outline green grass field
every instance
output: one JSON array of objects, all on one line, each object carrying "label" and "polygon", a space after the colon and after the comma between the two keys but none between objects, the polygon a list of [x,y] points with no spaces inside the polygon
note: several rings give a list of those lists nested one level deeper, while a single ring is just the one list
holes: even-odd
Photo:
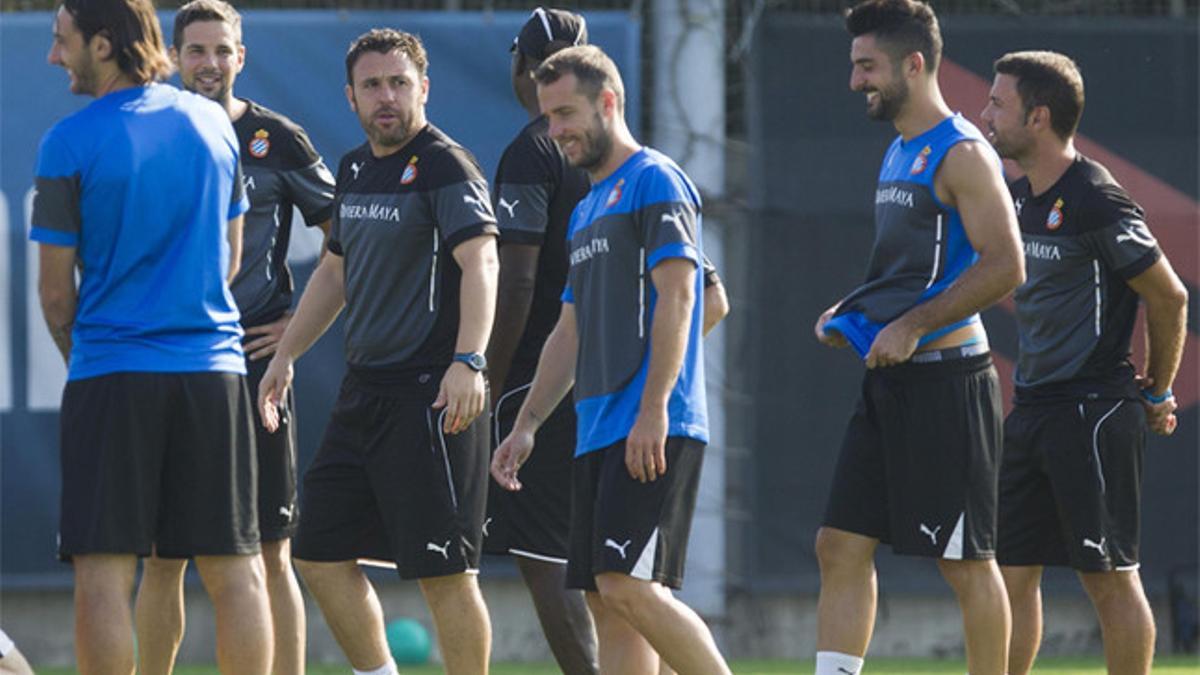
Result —
[{"label": "green grass field", "polygon": [[[964,661],[915,659],[869,659],[863,674],[878,675],[903,673],[966,673]],[[1038,661],[1033,673],[1068,675],[1105,675],[1103,659],[1097,658],[1049,658]],[[732,664],[733,672],[740,675],[812,674],[812,662],[744,661]],[[1153,672],[1171,675],[1200,675],[1200,660],[1196,657],[1165,657],[1157,660]],[[491,670],[491,675],[555,675],[560,672],[551,664],[494,664]],[[345,675],[350,669],[344,666],[313,665],[308,668],[309,675]],[[402,675],[433,675],[443,672],[437,666],[401,667]],[[178,667],[175,672],[179,675],[219,675],[215,667],[192,667]],[[55,675],[72,673],[72,669],[58,669],[42,668],[37,671],[43,675]]]}]

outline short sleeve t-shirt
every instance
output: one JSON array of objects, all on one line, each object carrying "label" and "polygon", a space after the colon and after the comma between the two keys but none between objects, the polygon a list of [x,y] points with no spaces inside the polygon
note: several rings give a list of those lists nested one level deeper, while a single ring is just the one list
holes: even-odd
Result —
[{"label": "short sleeve t-shirt", "polygon": [[1029,402],[1094,395],[1108,398],[1135,397],[1134,370],[1128,360],[1139,298],[1126,282],[1153,266],[1163,255],[1147,226],[1143,210],[1099,163],[1080,155],[1057,182],[1042,195],[1033,195],[1027,178],[1018,179],[1010,187],[1018,215],[1026,262],[1026,280],[1014,293],[1020,348],[1015,376],[1017,402]]},{"label": "short sleeve t-shirt", "polygon": [[486,182],[473,156],[434,126],[428,125],[401,150],[377,159],[367,143],[344,156],[339,164],[334,213],[328,247],[333,254],[344,256],[346,305],[345,347],[348,364],[363,377],[425,368],[446,368],[451,362],[458,330],[460,270],[452,255],[455,247],[473,237],[498,234]]},{"label": "short sleeve t-shirt", "polygon": [[244,187],[252,205],[245,218],[241,267],[232,284],[232,291],[241,313],[243,326],[253,326],[274,321],[292,306],[293,284],[287,258],[294,208],[298,208],[308,226],[316,226],[329,220],[332,213],[334,178],[302,128],[286,117],[248,100],[248,109],[233,123],[241,154]]},{"label": "short sleeve t-shirt", "polygon": [[700,196],[690,179],[670,158],[650,148],[639,150],[605,180],[595,184],[574,211],[569,232],[569,278],[562,300],[574,303],[579,341],[575,386],[577,425],[577,456],[611,445],[627,436],[636,419],[649,364],[651,327],[657,297],[650,270],[668,258],[685,258],[697,266],[695,297],[684,360],[668,401],[668,434],[708,442],[702,337],[703,287]]},{"label": "short sleeve t-shirt", "polygon": [[230,265],[226,223],[249,208],[242,186],[235,133],[223,108],[211,101],[162,83],[117,90],[55,124],[43,137],[38,155],[30,239],[44,244],[76,248],[80,270],[79,296],[67,379],[76,380],[117,372],[172,372],[217,371],[244,373],[239,314],[225,280]]}]

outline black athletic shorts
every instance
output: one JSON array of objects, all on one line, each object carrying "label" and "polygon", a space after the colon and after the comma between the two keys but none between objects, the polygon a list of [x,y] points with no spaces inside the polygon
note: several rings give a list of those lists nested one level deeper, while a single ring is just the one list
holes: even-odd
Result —
[{"label": "black athletic shorts", "polygon": [[[289,386],[280,414],[280,426],[273,434],[263,426],[258,406],[254,404],[254,425],[258,463],[258,508],[260,533],[263,541],[276,541],[291,538],[295,533],[299,518],[299,510],[296,503],[297,491],[297,450],[293,388]],[[246,360],[248,386],[252,402],[257,402],[259,385],[271,358],[264,358],[254,361]]]},{"label": "black athletic shorts", "polygon": [[60,526],[60,556],[105,553],[149,555],[153,548],[161,558],[183,558],[198,555],[254,554],[260,549],[256,498],[256,466],[249,395],[242,375],[215,372],[165,373],[114,373],[66,383],[60,417],[62,445],[62,502]]},{"label": "black athletic shorts", "polygon": [[443,413],[429,407],[435,401],[444,370],[418,374],[384,389],[364,383],[351,372],[345,377],[321,446],[305,474],[301,521],[294,545],[294,558],[315,561],[365,560],[395,563],[402,578],[411,579],[450,575],[478,569],[486,498],[489,452],[488,416],[480,415],[467,430],[453,436],[442,432]]},{"label": "black athletic shorts", "polygon": [[[521,490],[514,492],[504,489],[493,481],[489,484],[487,517],[484,529],[484,552],[490,554],[509,554],[566,565],[568,533],[570,524],[570,499],[572,466],[576,441],[576,420],[572,402],[568,395],[539,428],[535,438],[535,450],[520,470]],[[510,390],[498,399],[493,413],[493,428],[497,445],[506,437],[513,427],[530,385],[526,385]]]},{"label": "black athletic shorts", "polygon": [[616,572],[643,580],[656,581],[675,589],[681,589],[688,543],[699,485],[705,444],[691,438],[669,437],[666,442],[667,472],[654,481],[642,483],[631,477],[625,465],[625,440],[603,449],[587,453],[574,459],[569,560],[567,570],[567,588],[597,591],[595,577],[602,572]]},{"label": "black athletic shorts", "polygon": [[1144,407],[1136,400],[1090,400],[1057,404],[1017,405],[1005,423],[1005,446],[1000,478],[997,562],[1003,565],[1043,565],[1068,566],[1083,572],[1138,569],[1139,559],[1140,490],[1146,429]]},{"label": "black athletic shorts", "polygon": [[889,542],[897,554],[950,559],[988,559],[994,557],[997,481],[1001,447],[1002,406],[998,379],[989,354],[933,363],[908,363],[866,371],[860,397],[847,429],[836,468],[824,520],[826,526]]}]

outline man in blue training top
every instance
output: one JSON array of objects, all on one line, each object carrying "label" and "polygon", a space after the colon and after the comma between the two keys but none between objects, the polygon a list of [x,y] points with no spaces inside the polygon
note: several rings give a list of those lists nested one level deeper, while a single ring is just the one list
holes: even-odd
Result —
[{"label": "man in blue training top", "polygon": [[82,673],[133,673],[134,653],[130,602],[138,556],[193,557],[217,611],[217,663],[222,672],[264,673],[269,669],[272,637],[259,548],[252,430],[238,313],[227,284],[238,268],[241,216],[249,206],[242,189],[236,138],[228,117],[216,103],[157,82],[171,72],[159,25],[150,0],[66,0],[56,14],[49,61],[68,70],[72,91],[98,100],[49,129],[39,149],[31,238],[39,243],[39,292],[47,324],[69,367],[61,411],[62,493],[60,556],[74,561],[77,665]]},{"label": "man in blue training top", "polygon": [[852,345],[868,366],[860,398],[845,435],[816,549],[822,579],[818,608],[817,675],[858,674],[872,633],[876,601],[875,550],[880,542],[890,543],[897,554],[934,558],[962,609],[968,667],[973,675],[1005,675],[1010,612],[995,556],[997,483],[1002,413],[998,380],[978,312],[1011,292],[1023,279],[1023,264],[1015,216],[1005,188],[999,159],[977,129],[946,106],[935,77],[943,41],[931,7],[915,0],[868,0],[851,9],[845,22],[852,36],[850,88],[866,95],[868,117],[893,123],[899,134],[884,156],[875,202],[876,236],[865,283],[821,315],[814,329],[819,340],[830,346]]},{"label": "man in blue training top", "polygon": [[598,627],[600,672],[658,673],[658,654],[675,670],[689,674],[730,672],[703,621],[666,589],[681,586],[687,542],[708,432],[703,370],[701,298],[703,291],[699,193],[673,160],[636,142],[624,121],[624,87],[614,63],[597,47],[578,45],[552,55],[534,71],[540,110],[547,117],[550,134],[572,165],[588,171],[593,187],[576,207],[567,233],[569,270],[560,317],[545,344],[532,384],[512,431],[493,456],[492,475],[507,490],[521,489],[517,473],[532,451],[536,432],[573,384],[576,404],[577,438],[567,576],[568,587],[584,589]]}]

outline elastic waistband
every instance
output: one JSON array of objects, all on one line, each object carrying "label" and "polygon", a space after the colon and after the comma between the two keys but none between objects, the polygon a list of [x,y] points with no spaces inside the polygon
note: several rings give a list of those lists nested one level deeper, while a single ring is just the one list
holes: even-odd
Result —
[{"label": "elastic waistband", "polygon": [[913,363],[931,363],[958,360],[988,353],[990,349],[986,342],[976,342],[964,345],[914,354],[909,361]]}]

